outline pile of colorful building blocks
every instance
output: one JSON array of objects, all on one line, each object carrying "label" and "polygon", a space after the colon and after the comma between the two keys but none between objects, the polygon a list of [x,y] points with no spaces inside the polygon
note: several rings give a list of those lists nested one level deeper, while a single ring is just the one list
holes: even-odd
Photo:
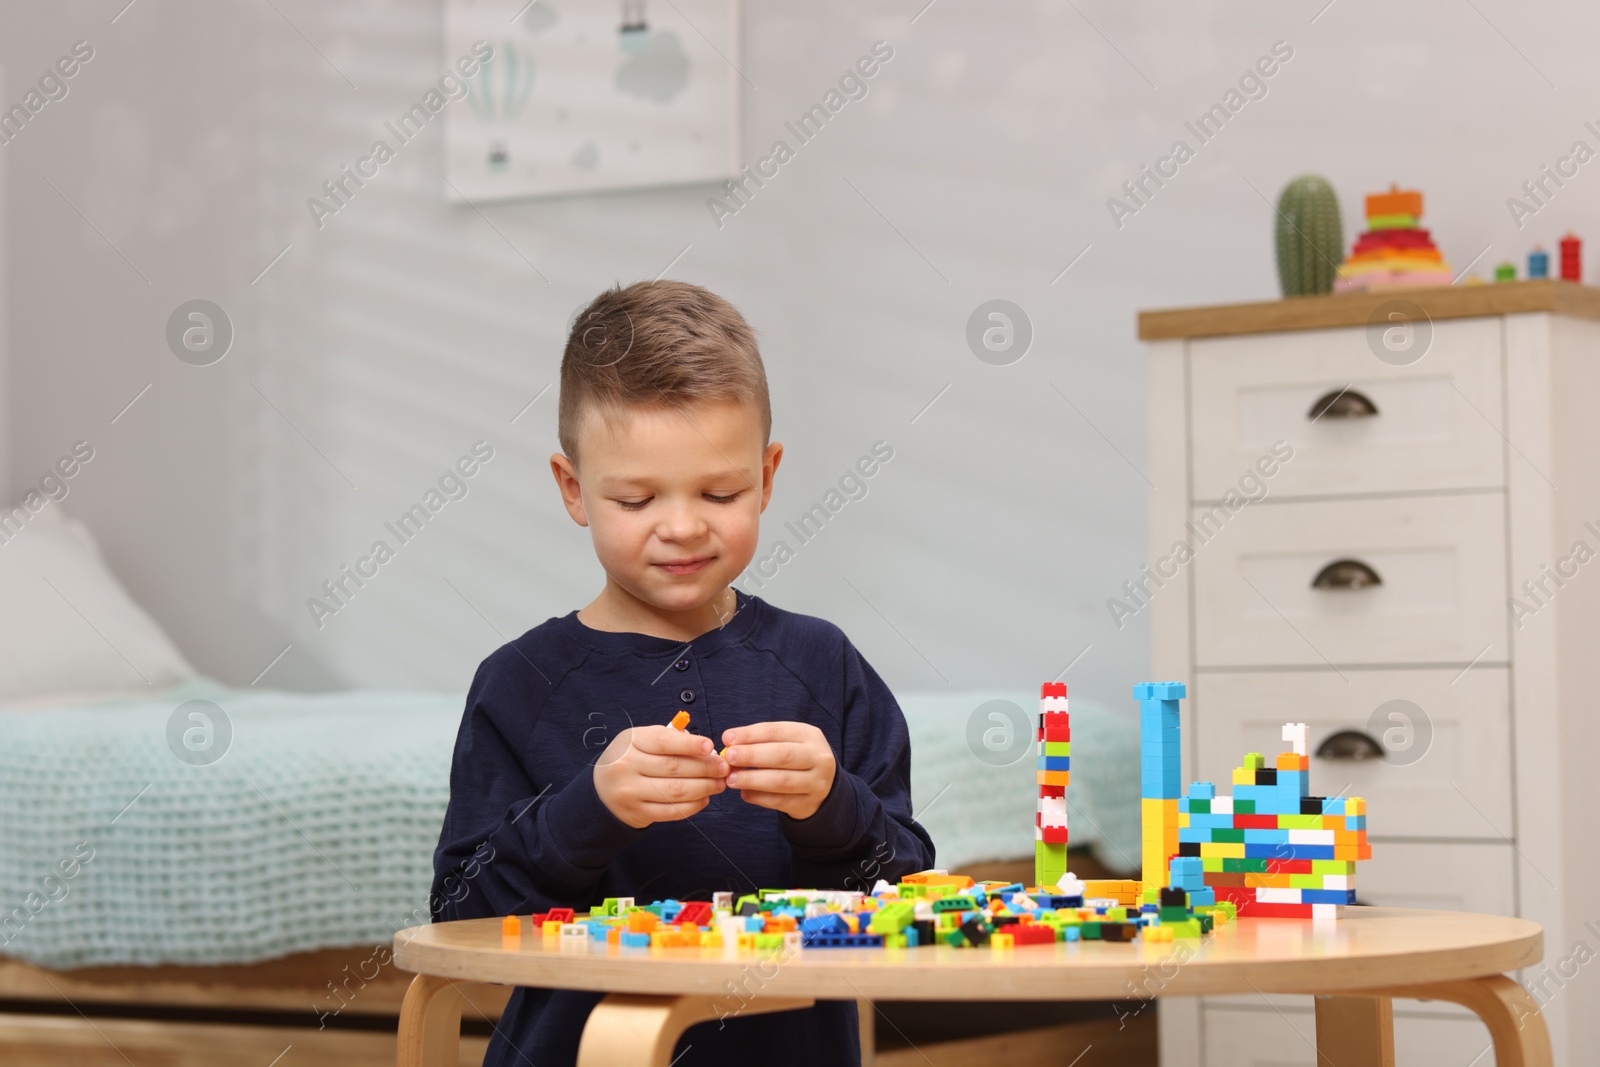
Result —
[{"label": "pile of colorful building blocks", "polygon": [[1338,267],[1334,288],[1335,292],[1396,287],[1452,285],[1453,275],[1427,230],[1419,227],[1424,198],[1420,192],[1391,186],[1390,192],[1369,195],[1364,199],[1368,231],[1359,236],[1349,257]]},{"label": "pile of colorful building blocks", "polygon": [[[798,889],[767,889],[734,900],[731,893],[716,893],[712,902],[667,900],[636,906],[631,898],[609,898],[580,918],[567,908],[532,915],[531,926],[545,940],[566,948],[600,942],[622,948],[698,948],[767,950],[941,945],[998,949],[1084,940],[1127,941],[1166,941],[1198,938],[1234,918],[1237,910],[1229,902],[1190,909],[1182,889],[1166,890],[1156,904],[1141,906],[1131,903],[1140,882],[1073,882],[1074,894],[1026,888],[1020,883],[976,882],[968,876],[929,871],[910,875],[894,887],[880,881],[872,893]],[[511,948],[521,943],[522,920],[510,915],[503,920],[503,941]],[[1081,892],[1096,885],[1117,895],[1085,899]]]}]

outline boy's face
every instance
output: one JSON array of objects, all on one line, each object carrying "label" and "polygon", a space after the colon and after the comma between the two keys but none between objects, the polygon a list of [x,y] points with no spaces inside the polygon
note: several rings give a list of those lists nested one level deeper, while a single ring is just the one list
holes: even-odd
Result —
[{"label": "boy's face", "polygon": [[562,454],[552,456],[552,468],[570,515],[581,525],[590,527],[596,554],[612,585],[661,614],[693,612],[715,601],[750,562],[758,544],[759,516],[769,501],[783,446],[775,442],[763,448],[761,420],[753,402],[713,401],[678,409],[662,406],[630,408],[611,421],[587,411],[579,429],[579,467]]}]

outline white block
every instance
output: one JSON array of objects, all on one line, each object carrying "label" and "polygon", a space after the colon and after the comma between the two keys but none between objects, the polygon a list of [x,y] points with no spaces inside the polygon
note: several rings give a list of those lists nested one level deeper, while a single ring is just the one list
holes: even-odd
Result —
[{"label": "white block", "polygon": [[1059,797],[1042,797],[1038,798],[1037,810],[1044,815],[1058,814],[1064,817],[1067,813],[1067,801],[1065,796]]},{"label": "white block", "polygon": [[1059,696],[1041,697],[1040,704],[1040,712],[1069,712],[1069,698]]},{"label": "white block", "polygon": [[1230,796],[1219,796],[1213,798],[1210,803],[1210,810],[1211,814],[1233,814],[1233,798]]},{"label": "white block", "polygon": [[1304,723],[1286,723],[1283,728],[1282,735],[1282,740],[1290,743],[1295,754],[1304,756],[1308,754],[1308,725]]},{"label": "white block", "polygon": [[1321,845],[1335,845],[1335,831],[1329,830],[1309,830],[1289,829],[1288,834],[1288,844]]},{"label": "white block", "polygon": [[1265,903],[1298,904],[1303,903],[1301,889],[1262,887],[1256,891],[1258,901]]}]

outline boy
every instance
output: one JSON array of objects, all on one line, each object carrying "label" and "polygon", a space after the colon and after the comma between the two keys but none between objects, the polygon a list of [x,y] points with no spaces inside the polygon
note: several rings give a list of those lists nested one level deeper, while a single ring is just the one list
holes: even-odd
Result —
[{"label": "boy", "polygon": [[[710,901],[712,892],[805,887],[869,890],[876,877],[892,880],[935,863],[931,837],[911,818],[908,733],[903,715],[884,683],[835,626],[780,610],[730,585],[752,559],[783,448],[770,439],[770,408],[763,366],[749,325],[729,303],[694,285],[662,280],[607,291],[578,316],[563,356],[554,475],[570,517],[589,528],[606,583],[583,609],[546,622],[487,657],[472,683],[453,758],[450,800],[435,858],[433,920],[493,917],[569,906],[583,913],[607,896]],[[860,1055],[854,1002],[829,1000],[804,1011],[738,1016],[731,999],[727,1018],[689,1028],[675,1051],[674,1065],[855,1064]],[[489,1046],[485,1066],[574,1063],[583,1024],[600,994],[523,988],[515,992]],[[681,708],[691,715],[687,732],[666,726]]]}]

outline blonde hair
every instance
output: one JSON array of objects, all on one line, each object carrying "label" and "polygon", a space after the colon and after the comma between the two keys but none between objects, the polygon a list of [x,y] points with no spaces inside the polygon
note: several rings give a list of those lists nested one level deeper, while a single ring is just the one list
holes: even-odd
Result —
[{"label": "blonde hair", "polygon": [[767,380],[753,331],[733,305],[706,289],[683,281],[644,281],[602,292],[576,317],[564,351],[560,374],[558,437],[563,452],[577,464],[577,442],[583,418],[593,410],[607,418],[629,407],[663,405],[676,408],[707,400],[754,401],[762,421],[763,445],[770,439],[771,413]]}]

